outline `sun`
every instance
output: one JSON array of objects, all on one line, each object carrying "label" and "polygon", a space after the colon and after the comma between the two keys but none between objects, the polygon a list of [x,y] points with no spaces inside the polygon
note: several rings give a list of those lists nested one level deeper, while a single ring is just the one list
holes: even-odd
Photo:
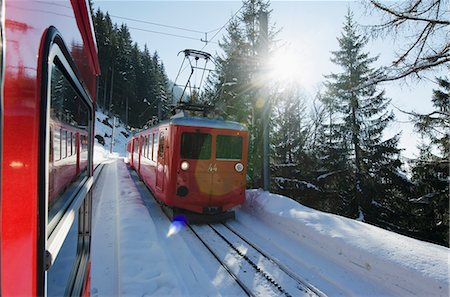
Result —
[{"label": "sun", "polygon": [[300,82],[304,81],[304,72],[302,66],[302,61],[300,53],[296,52],[288,47],[277,49],[268,60],[268,66],[269,70],[268,72],[270,79],[277,83],[281,83]]}]

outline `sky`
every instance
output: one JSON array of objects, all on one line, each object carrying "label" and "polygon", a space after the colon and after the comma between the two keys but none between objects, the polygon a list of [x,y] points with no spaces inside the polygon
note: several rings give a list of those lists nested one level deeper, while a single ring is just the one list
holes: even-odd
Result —
[{"label": "sky", "polygon": [[[169,79],[175,80],[183,59],[178,53],[185,49],[195,49],[207,51],[213,55],[221,52],[217,42],[221,40],[226,31],[223,27],[242,5],[242,1],[106,1],[94,0],[94,7],[110,13],[114,23],[127,23],[133,39],[142,47],[146,44],[151,51],[157,51],[165,67]],[[268,23],[281,31],[277,35],[281,48],[279,52],[273,55],[274,64],[279,66],[278,72],[298,80],[310,101],[324,80],[324,75],[339,71],[339,68],[330,61],[331,52],[339,48],[336,38],[341,35],[344,18],[349,6],[354,13],[356,22],[365,25],[376,23],[376,17],[370,14],[359,1],[271,1],[271,13]],[[382,85],[392,102],[391,108],[396,114],[396,121],[387,129],[386,137],[402,132],[399,147],[406,150],[401,154],[406,157],[416,157],[418,152],[416,147],[421,137],[415,133],[407,115],[401,113],[397,109],[424,113],[432,110],[431,101],[432,89],[437,87],[432,81],[437,74],[430,74],[427,79],[420,81],[398,81]],[[401,41],[387,37],[370,42],[365,49],[372,56],[379,55],[379,60],[374,66],[388,65],[395,57],[394,49],[401,49]],[[129,20],[131,19],[160,24],[158,25]],[[205,45],[200,39],[213,41]],[[183,30],[168,27],[168,26],[182,28]]]}]

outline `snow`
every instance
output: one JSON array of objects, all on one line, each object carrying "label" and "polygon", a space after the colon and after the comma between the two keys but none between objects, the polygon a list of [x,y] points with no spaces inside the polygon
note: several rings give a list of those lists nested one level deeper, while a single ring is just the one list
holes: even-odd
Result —
[{"label": "snow", "polygon": [[[289,198],[260,190],[247,190],[245,203],[236,209],[236,219],[228,222],[230,226],[307,282],[329,296],[449,296],[449,263],[450,249],[410,238],[361,222],[308,208]],[[189,229],[169,221],[146,188],[127,167],[123,159],[126,139],[118,134],[113,154],[109,154],[109,146],[104,147],[95,142],[95,163],[104,165],[100,178],[94,189],[93,202],[93,222],[91,256],[91,296],[244,296],[245,294]],[[111,128],[96,121],[96,134],[103,133],[110,134]],[[262,286],[257,279],[252,279],[255,290]],[[232,250],[222,257],[231,260]],[[236,262],[233,266],[237,269],[245,263]],[[95,114],[103,121],[103,114]]]},{"label": "snow", "polygon": [[[93,296],[116,296],[120,295],[135,296],[144,296],[148,294],[157,296],[166,295],[180,295],[177,284],[172,277],[174,268],[166,265],[168,261],[159,242],[153,221],[129,175],[123,162],[114,161],[103,170],[101,183],[95,187],[94,197],[101,197],[99,203],[95,208],[95,217],[93,232],[92,265],[92,288]],[[112,288],[111,284],[116,284],[116,288]]]},{"label": "snow", "polygon": [[222,291],[229,295],[240,295],[240,290],[222,268],[209,264],[214,262],[214,258],[205,251],[201,250],[201,244],[185,229],[176,235],[168,236],[171,224],[154,201],[149,199],[149,193],[145,192],[146,198],[130,177],[130,173],[121,158],[109,161],[103,170],[101,179],[96,186],[94,194],[93,212],[94,216],[93,222],[91,296],[196,296],[209,295],[220,296]]},{"label": "snow", "polygon": [[[116,128],[114,132],[114,143],[112,153],[109,153],[111,141],[113,119],[109,117],[100,111],[96,111],[95,116],[95,135],[101,136],[105,141],[104,145],[100,144],[97,138],[95,139],[94,154],[94,160],[99,161],[104,159],[111,155],[114,157],[126,155],[126,145],[128,141],[129,137],[125,137],[124,133],[130,136],[131,134],[117,118],[116,121]],[[110,126],[103,123],[104,120],[107,120]]]},{"label": "snow", "polygon": [[247,199],[242,208],[258,218],[275,226],[281,231],[295,237],[299,245],[305,241],[331,260],[344,266],[359,270],[367,276],[401,295],[436,296],[449,296],[449,259],[450,253],[448,248],[410,238],[361,222],[314,210],[304,206],[286,197],[257,190],[247,191]]},{"label": "snow", "polygon": [[[283,177],[275,177],[274,179],[278,184],[291,182],[295,184],[296,188],[299,188],[299,185],[302,185],[309,189],[313,189],[317,191],[321,191],[318,187],[308,182],[299,180],[298,179],[294,179]],[[281,188],[283,188],[282,184],[281,186],[280,184]]]},{"label": "snow", "polygon": [[319,180],[327,178],[327,177],[335,174],[340,172],[342,171],[332,171],[334,172],[329,172],[321,175],[316,178],[316,180]]}]

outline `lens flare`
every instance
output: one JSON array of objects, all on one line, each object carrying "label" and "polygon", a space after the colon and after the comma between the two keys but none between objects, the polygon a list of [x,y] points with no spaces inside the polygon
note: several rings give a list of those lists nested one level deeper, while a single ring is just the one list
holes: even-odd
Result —
[{"label": "lens flare", "polygon": [[183,215],[177,215],[173,220],[169,228],[168,232],[166,236],[168,238],[179,233],[181,230],[185,228],[187,224],[187,220],[185,216]]}]

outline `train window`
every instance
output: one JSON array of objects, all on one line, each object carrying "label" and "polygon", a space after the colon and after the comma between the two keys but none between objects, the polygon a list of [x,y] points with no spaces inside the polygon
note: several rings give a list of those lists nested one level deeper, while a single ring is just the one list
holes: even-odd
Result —
[{"label": "train window", "polygon": [[72,154],[75,155],[76,153],[76,133],[72,133]]},{"label": "train window", "polygon": [[[49,117],[47,121],[50,133],[46,130],[42,131],[47,140],[46,148],[48,156],[59,155],[59,159],[73,155],[78,155],[69,162],[56,162],[52,164],[46,164],[44,175],[39,175],[42,185],[39,196],[39,228],[43,245],[39,245],[39,255],[44,255],[42,248],[45,249],[45,257],[40,264],[47,272],[41,276],[43,285],[42,292],[47,296],[82,296],[89,265],[90,234],[92,175],[92,160],[89,154],[93,119],[93,103],[82,83],[75,73],[70,54],[56,31],[48,30],[51,38],[50,53],[43,53],[43,68],[48,76],[44,77],[42,94],[48,94],[48,104],[48,108],[42,111],[48,111]],[[43,160],[51,159],[47,157]]]},{"label": "train window", "polygon": [[73,138],[72,132],[68,132],[68,155],[71,156],[73,155],[72,138]]},{"label": "train window", "polygon": [[61,141],[60,130],[61,129],[58,128],[54,129],[53,138],[53,149],[54,161],[57,161],[61,159]]},{"label": "train window", "polygon": [[164,154],[164,132],[161,132],[159,138],[159,143],[158,154],[159,158],[163,158]]},{"label": "train window", "polygon": [[149,134],[148,149],[148,159],[152,159],[152,155],[153,141],[153,134]]},{"label": "train window", "polygon": [[144,146],[145,144],[144,151],[144,156],[147,157],[148,157],[148,136],[145,136],[145,141]]},{"label": "train window", "polygon": [[217,135],[216,142],[216,159],[220,159],[239,160],[242,158],[242,137],[240,136],[221,135]]},{"label": "train window", "polygon": [[66,130],[62,130],[61,139],[61,158],[63,159],[67,157],[67,132]]},{"label": "train window", "polygon": [[182,134],[181,145],[181,149],[180,154],[182,159],[194,159],[207,160],[211,158],[211,148],[212,138],[211,134],[199,133],[192,133],[186,132]]},{"label": "train window", "polygon": [[[72,263],[76,261],[77,255],[78,235],[79,231],[79,224],[73,223],[71,228],[63,245],[61,249],[64,252],[57,256],[55,263],[52,266],[48,273],[48,284],[47,295],[48,297],[57,296],[68,296],[65,294],[67,284],[70,280],[70,275],[72,271],[72,266],[66,263]],[[79,212],[75,212],[75,221],[79,221]]]},{"label": "train window", "polygon": [[158,134],[157,132],[153,134],[153,145],[152,156],[152,160],[156,162],[157,160],[157,156],[158,140]]},{"label": "train window", "polygon": [[152,145],[152,134],[148,135],[148,142],[147,157],[149,159],[151,159],[152,155],[151,157]]},{"label": "train window", "polygon": [[146,156],[147,142],[147,138],[145,135],[143,138],[143,143],[142,154],[144,158]]}]

